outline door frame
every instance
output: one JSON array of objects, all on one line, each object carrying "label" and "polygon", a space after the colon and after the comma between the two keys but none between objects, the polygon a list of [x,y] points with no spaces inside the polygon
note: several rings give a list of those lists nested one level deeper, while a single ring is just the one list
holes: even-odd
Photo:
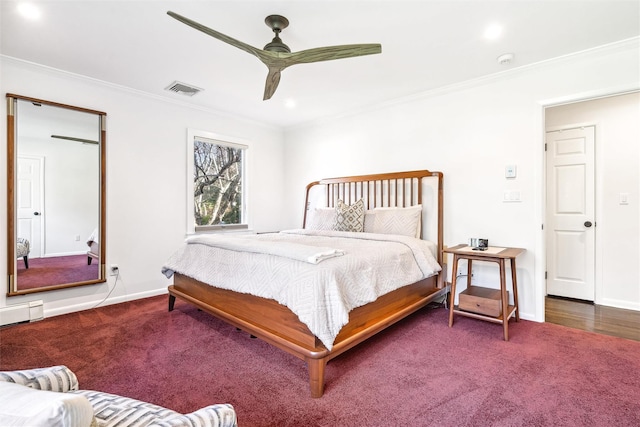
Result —
[{"label": "door frame", "polygon": [[[534,182],[537,206],[536,215],[538,230],[535,247],[534,290],[535,308],[536,306],[535,319],[545,322],[545,307],[546,285],[545,275],[546,267],[546,232],[543,228],[546,218],[546,156],[544,150],[544,146],[546,138],[546,123],[545,118],[546,108],[626,94],[640,91],[640,86],[633,84],[586,92],[577,93],[555,98],[539,100],[536,104],[535,111],[535,120],[538,131],[537,155],[534,160],[534,169],[538,175]],[[602,252],[596,244],[596,269],[595,276],[596,295],[602,295],[602,272],[600,267],[602,260]],[[596,166],[601,160],[601,144],[596,144]],[[596,197],[598,197],[598,189],[602,187],[601,178],[596,171]],[[602,218],[601,208],[596,201],[596,216]]]}]

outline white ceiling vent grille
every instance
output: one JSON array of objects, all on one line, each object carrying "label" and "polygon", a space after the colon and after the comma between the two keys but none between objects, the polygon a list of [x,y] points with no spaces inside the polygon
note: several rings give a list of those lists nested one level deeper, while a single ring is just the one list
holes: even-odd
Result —
[{"label": "white ceiling vent grille", "polygon": [[192,96],[203,90],[203,89],[184,83],[175,81],[165,88],[165,90],[170,91],[184,95],[188,96]]}]

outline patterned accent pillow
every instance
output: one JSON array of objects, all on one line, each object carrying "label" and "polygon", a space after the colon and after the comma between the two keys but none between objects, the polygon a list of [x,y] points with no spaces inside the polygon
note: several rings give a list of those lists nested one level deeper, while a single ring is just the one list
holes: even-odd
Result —
[{"label": "patterned accent pillow", "polygon": [[352,205],[347,205],[341,200],[337,200],[336,211],[336,215],[333,230],[337,231],[364,232],[364,220],[365,214],[364,201],[360,199]]}]

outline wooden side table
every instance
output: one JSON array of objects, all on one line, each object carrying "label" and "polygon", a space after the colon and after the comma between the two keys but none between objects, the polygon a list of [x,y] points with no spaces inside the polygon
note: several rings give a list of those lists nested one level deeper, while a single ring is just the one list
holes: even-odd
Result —
[{"label": "wooden side table", "polygon": [[[503,325],[503,330],[504,340],[508,341],[509,337],[508,332],[508,322],[511,317],[515,316],[515,320],[519,321],[516,269],[516,257],[525,251],[525,249],[505,247],[504,248],[494,247],[490,247],[485,251],[474,250],[466,244],[461,244],[456,246],[444,249],[444,252],[453,254],[453,275],[451,287],[451,295],[449,319],[449,328],[453,325],[454,314],[458,314],[464,316],[488,321],[501,324]],[[468,262],[467,267],[467,289],[471,286],[472,261],[483,261],[494,262],[499,265],[500,276],[501,314],[495,317],[472,312],[471,311],[461,310],[458,306],[454,306],[456,291],[458,261],[465,258]],[[510,265],[513,289],[514,305],[509,305],[507,289],[506,288],[505,265],[505,260],[510,260]]]}]

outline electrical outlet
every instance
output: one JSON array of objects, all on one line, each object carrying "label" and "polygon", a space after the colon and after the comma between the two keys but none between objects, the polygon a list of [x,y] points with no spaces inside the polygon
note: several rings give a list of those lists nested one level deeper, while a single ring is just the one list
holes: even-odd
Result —
[{"label": "electrical outlet", "polygon": [[119,273],[119,269],[118,265],[114,264],[113,263],[110,267],[110,275],[113,276],[117,276]]}]

